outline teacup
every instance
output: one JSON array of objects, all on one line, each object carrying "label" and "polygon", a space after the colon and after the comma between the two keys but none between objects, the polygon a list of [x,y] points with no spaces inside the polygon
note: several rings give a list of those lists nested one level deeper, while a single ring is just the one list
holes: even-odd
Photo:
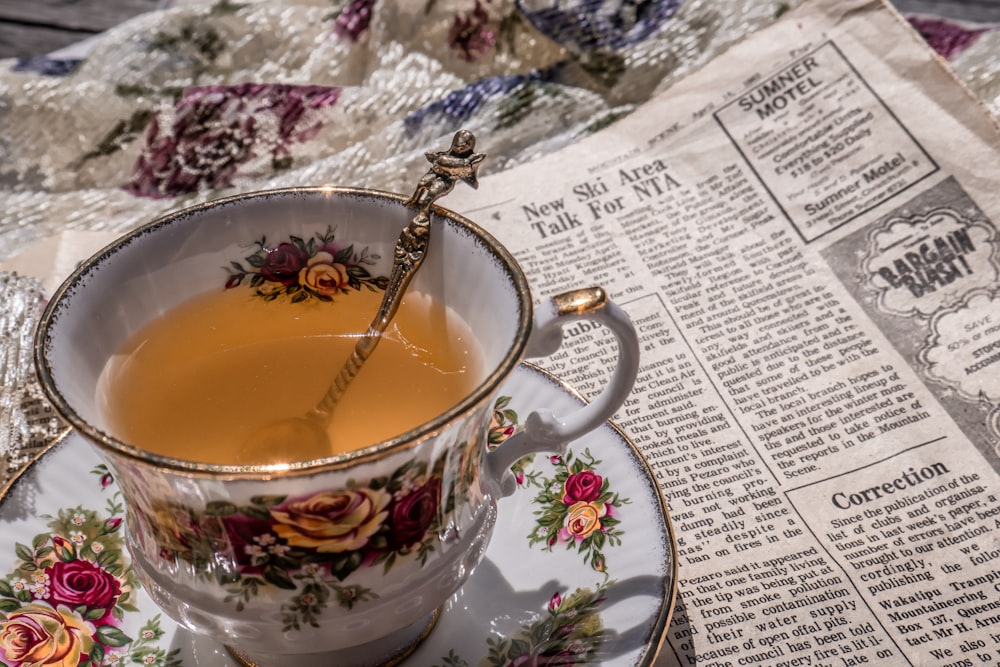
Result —
[{"label": "teacup", "polygon": [[[221,641],[245,664],[350,665],[391,664],[405,656],[432,630],[440,606],[462,586],[483,555],[495,522],[497,500],[516,488],[509,467],[532,452],[563,452],[568,442],[602,425],[624,401],[636,378],[639,345],[629,318],[597,287],[559,294],[534,311],[528,284],[515,259],[490,234],[466,218],[436,206],[432,209],[429,252],[409,287],[440,300],[469,326],[482,349],[485,371],[470,395],[415,429],[364,449],[310,461],[245,466],[200,463],[149,453],[140,442],[125,442],[111,431],[97,401],[101,370],[123,341],[156,316],[207,290],[223,288],[232,260],[241,258],[254,239],[308,239],[334,225],[338,237],[381,257],[371,273],[389,273],[395,241],[414,213],[397,194],[351,188],[313,187],[253,193],[222,199],[167,215],[131,232],[83,263],[52,297],[40,324],[34,352],[43,388],[59,412],[98,449],[116,474],[127,505],[127,541],[137,574],[151,598],[183,627]],[[541,405],[526,418],[524,429],[490,452],[486,438],[496,392],[525,356],[546,356],[560,348],[562,326],[580,318],[609,326],[618,339],[618,363],[606,388],[592,403],[572,414],[555,416]]]}]

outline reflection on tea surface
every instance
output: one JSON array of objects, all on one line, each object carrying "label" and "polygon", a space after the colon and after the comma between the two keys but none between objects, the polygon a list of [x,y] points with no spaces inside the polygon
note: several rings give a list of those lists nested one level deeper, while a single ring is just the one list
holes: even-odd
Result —
[{"label": "reflection on tea surface", "polygon": [[[333,302],[311,301],[263,300],[244,290],[226,290],[197,297],[148,324],[121,347],[104,368],[99,387],[99,401],[111,435],[142,449],[176,458],[215,464],[248,465],[298,461],[309,455],[297,452],[293,442],[264,460],[245,451],[244,445],[258,429],[282,419],[302,416],[320,400],[378,309],[383,294],[365,289],[338,296]],[[329,430],[333,454],[357,449],[397,436],[427,421],[459,402],[484,379],[481,350],[463,321],[427,296],[409,292],[380,344],[339,403]]]}]

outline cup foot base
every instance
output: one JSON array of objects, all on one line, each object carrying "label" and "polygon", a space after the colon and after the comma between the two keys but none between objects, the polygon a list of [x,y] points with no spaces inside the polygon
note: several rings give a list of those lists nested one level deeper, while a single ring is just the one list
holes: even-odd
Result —
[{"label": "cup foot base", "polygon": [[245,651],[233,646],[225,645],[226,650],[244,667],[280,667],[293,657],[297,667],[328,667],[333,664],[342,667],[393,667],[400,664],[410,656],[430,634],[436,624],[440,614],[439,608],[427,616],[410,625],[387,636],[368,643],[348,648],[313,654],[298,654],[294,656]]}]

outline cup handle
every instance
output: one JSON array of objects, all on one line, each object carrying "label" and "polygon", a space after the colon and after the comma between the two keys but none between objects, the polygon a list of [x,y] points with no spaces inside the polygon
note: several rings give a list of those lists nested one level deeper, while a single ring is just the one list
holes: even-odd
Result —
[{"label": "cup handle", "polygon": [[564,454],[569,442],[604,424],[621,406],[633,388],[639,368],[639,344],[636,330],[626,313],[612,301],[602,287],[589,287],[558,294],[550,299],[536,315],[534,325],[527,344],[526,357],[550,356],[562,346],[562,325],[579,320],[595,321],[606,326],[615,334],[618,344],[617,364],[609,383],[595,399],[582,408],[563,417],[558,417],[546,409],[531,412],[524,421],[524,428],[486,456],[487,480],[495,483],[500,497],[512,494],[516,489],[516,482],[510,469],[515,462],[527,455],[542,452]]}]

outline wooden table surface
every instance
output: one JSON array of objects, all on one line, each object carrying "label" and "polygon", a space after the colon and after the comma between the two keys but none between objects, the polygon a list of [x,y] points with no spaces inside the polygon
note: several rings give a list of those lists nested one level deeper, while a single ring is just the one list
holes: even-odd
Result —
[{"label": "wooden table surface", "polygon": [[[171,6],[173,0],[0,0],[0,58],[39,56],[80,41],[141,13]],[[901,12],[926,13],[978,22],[1000,22],[1000,0],[893,0]],[[424,1],[420,0],[393,0],[398,1]]]},{"label": "wooden table surface", "polygon": [[0,0],[0,58],[39,56],[80,41],[116,25],[136,15],[170,5],[162,0]]}]

